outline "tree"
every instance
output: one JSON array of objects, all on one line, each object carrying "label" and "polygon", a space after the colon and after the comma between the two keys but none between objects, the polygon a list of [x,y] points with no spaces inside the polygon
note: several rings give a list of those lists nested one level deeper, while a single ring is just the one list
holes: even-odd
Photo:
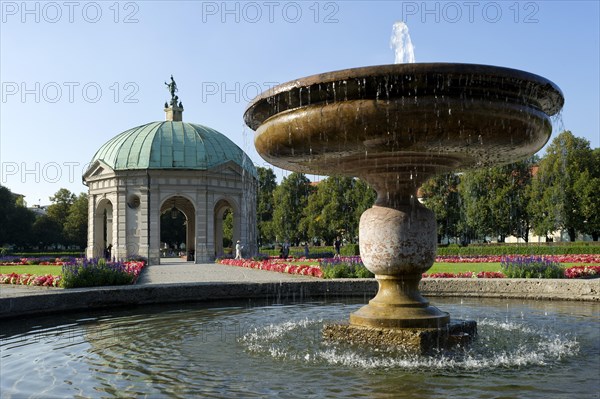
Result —
[{"label": "tree", "polygon": [[358,225],[361,216],[365,211],[373,206],[377,197],[377,194],[374,189],[369,186],[365,180],[355,178],[353,181],[353,185],[350,197],[353,205],[352,210],[354,216],[353,220],[356,220],[357,224],[356,232],[351,235],[351,239],[358,236]]},{"label": "tree", "polygon": [[593,149],[592,164],[590,170],[583,171],[575,183],[574,186],[575,195],[579,204],[579,212],[584,219],[584,223],[582,233],[591,235],[594,241],[598,241],[600,234],[600,156],[600,148]]},{"label": "tree", "polygon": [[436,214],[438,242],[440,244],[443,237],[452,238],[458,238],[461,234],[461,222],[462,214],[461,199],[458,190],[460,179],[459,175],[454,173],[435,176],[424,183],[420,190],[423,197],[423,202],[425,206]]},{"label": "tree", "polygon": [[529,239],[529,234],[531,227],[531,219],[529,202],[530,200],[529,191],[533,177],[533,171],[535,164],[539,162],[539,158],[534,155],[526,160],[512,164],[512,170],[510,172],[510,190],[507,199],[510,205],[510,218],[511,222],[509,228],[510,234],[516,237],[521,238],[527,243]]},{"label": "tree", "polygon": [[36,217],[35,213],[24,206],[16,206],[12,214],[9,218],[10,234],[10,242],[18,247],[25,248],[32,245],[32,230]]},{"label": "tree", "polygon": [[473,171],[463,174],[459,186],[459,191],[464,208],[466,229],[468,229],[470,238],[484,238],[495,234],[495,225],[492,220],[491,208],[487,202],[491,184],[493,177],[489,174],[488,169],[477,171]]},{"label": "tree", "polygon": [[257,195],[257,216],[259,239],[260,243],[268,243],[275,240],[275,234],[273,230],[273,212],[274,208],[273,203],[273,193],[277,186],[275,174],[271,168],[258,167],[257,170],[259,178],[258,181],[259,185]]},{"label": "tree", "polygon": [[[590,178],[594,179],[594,160],[595,156],[590,147],[589,140],[575,137],[570,131],[564,131],[555,138],[549,146],[544,157],[540,160],[538,172],[532,182],[530,194],[530,211],[532,218],[532,228],[537,235],[547,235],[552,232],[560,230],[567,230],[570,241],[574,241],[578,232],[583,232],[587,230],[586,224],[587,218],[582,212],[581,196],[576,188],[576,183],[582,174],[587,170],[590,174]],[[595,188],[591,187],[587,192],[593,193]],[[583,190],[581,182],[579,190]]]},{"label": "tree", "polygon": [[36,244],[40,246],[40,250],[46,250],[50,246],[61,243],[62,238],[61,233],[62,226],[53,218],[47,215],[42,215],[35,220],[32,229],[33,237]]},{"label": "tree", "polygon": [[63,225],[63,230],[64,236],[68,243],[83,248],[87,245],[88,215],[88,197],[86,193],[81,193],[74,201],[69,208],[68,214],[66,220]]},{"label": "tree", "polygon": [[8,243],[8,239],[10,236],[10,228],[9,219],[11,212],[13,212],[15,208],[15,203],[13,195],[9,189],[3,186],[0,186],[0,244]]},{"label": "tree", "polygon": [[54,195],[49,198],[52,203],[47,210],[47,215],[51,218],[58,222],[62,225],[66,220],[68,216],[70,207],[74,202],[76,200],[76,196],[67,189],[61,187]]},{"label": "tree", "polygon": [[323,239],[330,244],[336,237],[343,235],[352,242],[358,235],[358,231],[360,216],[368,207],[372,206],[375,199],[375,192],[362,181],[354,178],[333,176],[325,179],[318,184],[316,190],[310,195],[307,206],[304,210],[301,225],[302,230],[307,232],[309,237]]},{"label": "tree", "polygon": [[306,232],[309,238],[323,239],[325,242],[330,243],[345,229],[343,210],[344,205],[344,194],[348,189],[349,184],[348,179],[335,177],[330,177],[319,182],[315,189],[309,196],[307,205],[303,210],[303,215],[300,224],[301,229]]},{"label": "tree", "polygon": [[25,207],[25,203],[21,197],[17,197],[6,187],[0,186],[0,245],[5,244],[12,244],[18,247],[26,247],[30,245],[32,240],[32,227],[35,220],[35,213]]},{"label": "tree", "polygon": [[293,242],[298,242],[307,239],[307,232],[300,229],[300,222],[302,218],[302,210],[307,206],[309,194],[313,191],[308,179],[304,174],[293,172],[289,176],[285,177],[280,185],[274,190],[273,195],[274,202],[273,209],[273,218],[272,223],[274,232],[277,240],[282,241],[287,239]]},{"label": "tree", "polygon": [[225,210],[223,218],[223,248],[231,248],[234,246],[233,239],[233,213],[230,207]]},{"label": "tree", "polygon": [[60,188],[54,195],[49,198],[52,203],[48,208],[46,215],[55,222],[58,229],[57,234],[58,239],[52,243],[54,244],[68,244],[67,239],[64,233],[64,224],[66,223],[69,211],[76,198],[75,194],[64,188]]},{"label": "tree", "polygon": [[498,237],[500,242],[504,242],[505,238],[510,235],[528,239],[530,218],[527,210],[528,201],[527,188],[531,180],[531,170],[534,158],[530,159],[507,165],[477,170],[464,174],[459,185],[459,190],[465,213],[466,225],[480,237]]}]

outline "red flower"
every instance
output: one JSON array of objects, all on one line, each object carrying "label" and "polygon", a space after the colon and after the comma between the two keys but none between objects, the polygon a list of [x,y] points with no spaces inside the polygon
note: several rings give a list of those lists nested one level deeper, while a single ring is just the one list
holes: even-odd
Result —
[{"label": "red flower", "polygon": [[226,265],[250,268],[274,272],[304,275],[318,277],[322,277],[322,271],[318,267],[307,265],[295,265],[291,263],[294,261],[288,261],[276,258],[271,258],[262,261],[226,259],[221,259],[219,263]]},{"label": "red flower", "polygon": [[576,266],[565,269],[564,274],[566,278],[575,278],[596,277],[600,277],[600,266],[596,266],[594,265],[590,266],[584,265]]}]

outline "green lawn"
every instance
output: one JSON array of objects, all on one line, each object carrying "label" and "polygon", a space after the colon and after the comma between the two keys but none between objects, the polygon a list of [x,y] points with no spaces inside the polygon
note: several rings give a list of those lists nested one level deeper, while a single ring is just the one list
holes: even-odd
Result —
[{"label": "green lawn", "polygon": [[[436,262],[428,272],[428,274],[435,273],[440,273],[444,272],[449,273],[475,272],[486,271],[498,272],[501,271],[500,262],[482,263],[458,263]],[[307,261],[295,262],[295,264],[318,266],[318,262],[313,260],[305,260]],[[582,264],[580,263],[562,263],[561,265],[565,268]]]},{"label": "green lawn", "polygon": [[[490,271],[500,271],[500,263],[450,263],[436,262],[427,273],[440,273],[444,272],[451,273],[471,272]],[[36,275],[48,275],[46,274],[58,275],[62,275],[62,266],[38,265],[22,265],[18,266],[0,266],[0,274],[9,274],[15,272],[19,274],[28,273]],[[317,266],[319,262],[313,261],[303,261],[296,264],[305,264]],[[562,263],[563,267],[569,267],[581,264],[577,263]]]},{"label": "green lawn", "polygon": [[[499,272],[501,271],[500,262],[484,263],[457,263],[435,262],[431,269],[427,271],[428,274],[437,273],[454,273],[473,272],[477,273],[482,271]],[[304,261],[297,264],[307,264],[317,266],[319,262],[313,261]],[[561,265],[565,268],[582,264],[578,263],[562,263]]]},{"label": "green lawn", "polygon": [[[427,273],[431,274],[432,273],[444,272],[455,273],[471,271],[471,272],[490,271],[501,271],[500,264],[499,262],[493,263],[452,263],[436,262],[432,267]],[[561,265],[564,269],[574,266],[579,266],[583,263],[561,263]]]},{"label": "green lawn", "polygon": [[[442,272],[455,273],[471,271],[471,272],[490,271],[500,271],[500,262],[494,263],[434,263],[433,267],[426,273],[440,273]],[[294,262],[296,264],[318,266],[318,262],[313,260],[306,260],[308,261]]]},{"label": "green lawn", "polygon": [[435,262],[431,269],[427,271],[428,274],[437,273],[449,273],[476,272],[487,271],[497,272],[501,271],[500,264],[499,262],[491,263],[455,263]]},{"label": "green lawn", "polygon": [[62,275],[62,266],[46,265],[21,265],[15,266],[9,265],[11,266],[0,266],[0,274],[9,274],[14,272],[19,274],[23,274],[27,273],[35,275],[45,275],[49,274],[54,275]]}]

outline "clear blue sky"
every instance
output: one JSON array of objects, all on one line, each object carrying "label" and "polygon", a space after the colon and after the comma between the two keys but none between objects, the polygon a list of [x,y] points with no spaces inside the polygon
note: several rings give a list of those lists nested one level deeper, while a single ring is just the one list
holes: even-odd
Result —
[{"label": "clear blue sky", "polygon": [[[497,65],[530,71],[554,81],[563,91],[567,100],[553,137],[563,128],[589,140],[593,149],[600,145],[600,62],[599,1],[476,1],[472,2],[372,1],[274,1],[270,2],[152,1],[117,2],[113,1],[35,2],[1,1],[0,76],[2,91],[0,118],[0,183],[25,196],[28,204],[49,204],[48,197],[63,187],[77,193],[88,190],[80,181],[84,168],[99,147],[120,132],[151,121],[164,120],[163,104],[170,97],[163,83],[173,73],[185,108],[184,120],[207,125],[224,133],[248,153],[257,165],[266,165],[253,148],[253,132],[244,126],[242,116],[247,103],[259,92],[275,84],[317,73],[353,67],[394,63],[394,54],[389,45],[393,22],[403,20],[409,27],[417,62],[458,62]],[[279,179],[288,172],[277,170]]]}]

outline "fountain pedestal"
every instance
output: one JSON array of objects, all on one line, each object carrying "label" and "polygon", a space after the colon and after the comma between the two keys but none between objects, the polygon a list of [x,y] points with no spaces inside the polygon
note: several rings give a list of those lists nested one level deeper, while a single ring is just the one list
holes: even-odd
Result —
[{"label": "fountain pedestal", "polygon": [[452,320],[444,328],[389,328],[367,327],[345,323],[325,324],[323,328],[323,336],[325,340],[342,342],[359,345],[366,345],[383,348],[395,347],[411,353],[426,353],[432,349],[452,347],[459,345],[463,346],[469,344],[477,333],[477,326],[475,321]]},{"label": "fountain pedestal", "polygon": [[417,202],[416,191],[407,193],[399,192],[395,193],[379,189],[376,204],[362,214],[359,227],[359,242],[361,257],[365,266],[375,275],[379,285],[378,294],[365,306],[350,315],[350,324],[371,327],[396,328],[442,328],[449,322],[449,315],[432,306],[421,295],[418,288],[422,273],[426,272],[433,264],[436,256],[436,223],[434,213]]},{"label": "fountain pedestal", "polygon": [[[326,324],[323,332],[325,339],[361,344],[401,347],[412,351],[423,352],[433,347],[446,346],[457,343],[462,343],[476,334],[476,323],[472,321],[450,322],[450,315],[433,306],[421,295],[418,287],[422,276],[434,263],[437,244],[435,215],[416,200],[416,190],[410,188],[410,183],[399,185],[403,190],[391,192],[387,189],[381,189],[377,183],[381,179],[370,179],[367,175],[366,180],[376,180],[371,184],[378,190],[378,199],[375,205],[363,213],[360,220],[359,233],[360,252],[364,265],[374,274],[379,286],[377,294],[369,303],[350,315],[349,324]],[[394,186],[398,178],[394,179],[384,186]]]}]

